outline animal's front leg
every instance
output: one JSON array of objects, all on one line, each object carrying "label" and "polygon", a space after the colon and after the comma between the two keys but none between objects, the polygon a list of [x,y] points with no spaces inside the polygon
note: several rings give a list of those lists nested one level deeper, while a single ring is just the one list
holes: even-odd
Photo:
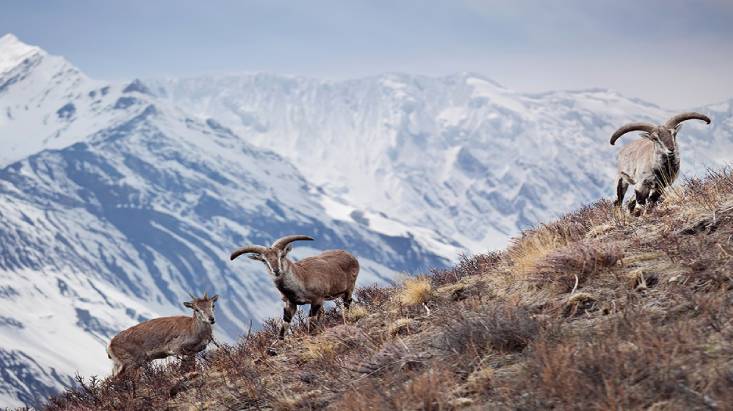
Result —
[{"label": "animal's front leg", "polygon": [[651,192],[650,196],[649,197],[649,207],[650,209],[655,207],[662,200],[662,196],[663,188],[658,185],[654,187],[654,188]]},{"label": "animal's front leg", "polygon": [[[650,190],[650,186],[647,184],[640,184],[635,187],[635,195],[636,205],[643,207],[646,205],[649,196]],[[639,207],[639,209],[635,210],[634,215],[636,216],[640,216],[642,211]]]},{"label": "animal's front leg", "polygon": [[291,320],[292,320],[293,316],[297,310],[297,305],[289,300],[286,300],[285,303],[283,317],[283,322],[280,329],[279,335],[279,339],[283,341],[285,334],[289,328]]},{"label": "animal's front leg", "polygon": [[124,378],[129,368],[128,364],[124,363],[118,363],[120,364],[115,364],[115,368],[113,370],[113,378],[125,379]]},{"label": "animal's front leg", "polygon": [[617,198],[615,202],[614,203],[615,206],[620,207],[622,206],[624,197],[629,185],[624,179],[620,177],[618,180],[617,185]]},{"label": "animal's front leg", "polygon": [[182,373],[186,373],[195,370],[195,354],[186,353],[181,355],[181,359],[180,368]]}]

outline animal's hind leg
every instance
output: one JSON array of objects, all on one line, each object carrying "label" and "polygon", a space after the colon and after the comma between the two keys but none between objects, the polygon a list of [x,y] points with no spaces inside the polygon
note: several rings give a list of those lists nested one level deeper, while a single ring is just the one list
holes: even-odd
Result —
[{"label": "animal's hind leg", "polygon": [[623,178],[619,178],[617,184],[617,198],[615,202],[614,203],[615,206],[620,207],[623,203],[623,199],[627,190],[629,185]]},{"label": "animal's hind leg", "polygon": [[343,296],[343,303],[342,316],[344,324],[346,324],[346,313],[350,308],[350,306],[353,300],[352,297],[352,292],[351,290],[346,292]]},{"label": "animal's hind leg", "polygon": [[347,310],[349,309],[351,304],[353,301],[353,299],[351,295],[351,292],[347,292],[343,297],[344,308]]},{"label": "animal's hind leg", "polygon": [[312,303],[310,306],[309,316],[308,320],[307,329],[308,334],[311,334],[311,329],[315,330],[315,327],[321,315],[322,303]]}]

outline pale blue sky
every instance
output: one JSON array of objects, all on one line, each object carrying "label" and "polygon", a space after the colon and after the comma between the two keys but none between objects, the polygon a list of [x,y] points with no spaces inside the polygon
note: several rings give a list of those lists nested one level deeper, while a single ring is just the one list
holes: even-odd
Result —
[{"label": "pale blue sky", "polygon": [[0,34],[11,32],[27,43],[38,45],[52,53],[62,55],[94,78],[115,80],[136,77],[184,76],[200,74],[262,71],[327,78],[348,78],[393,71],[439,75],[462,71],[480,72],[513,89],[524,91],[607,87],[669,107],[682,108],[733,98],[733,0],[504,1],[476,0],[420,1],[407,0],[373,1],[266,1],[192,1],[182,0],[70,1],[0,0]]}]

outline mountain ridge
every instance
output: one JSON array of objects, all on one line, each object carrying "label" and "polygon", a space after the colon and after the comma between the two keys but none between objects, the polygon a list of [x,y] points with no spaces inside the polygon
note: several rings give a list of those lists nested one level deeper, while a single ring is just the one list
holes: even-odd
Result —
[{"label": "mountain ridge", "polygon": [[332,219],[325,212],[323,194],[310,184],[289,161],[275,153],[252,146],[212,119],[201,121],[149,94],[139,80],[117,85],[89,80],[62,60],[43,58],[37,65],[18,66],[8,72],[15,79],[0,90],[0,107],[5,114],[0,129],[24,158],[6,163],[0,170],[0,284],[4,308],[0,316],[0,340],[7,363],[0,363],[0,373],[7,376],[0,385],[2,403],[37,405],[51,392],[73,383],[72,374],[105,374],[108,370],[104,345],[113,334],[144,319],[183,312],[182,302],[189,292],[211,291],[221,294],[216,335],[222,341],[231,340],[279,310],[280,298],[262,266],[248,260],[234,267],[226,259],[231,248],[246,242],[267,242],[298,230],[317,237],[317,242],[296,248],[294,255],[301,258],[327,248],[347,247],[362,260],[361,283],[389,283],[428,264],[444,265],[447,260],[422,247],[407,234],[384,235],[351,221]]},{"label": "mountain ridge", "polygon": [[[359,285],[395,283],[404,276],[444,266],[460,254],[501,247],[522,228],[548,221],[553,216],[608,195],[613,185],[615,149],[606,143],[611,129],[628,120],[659,121],[672,112],[605,90],[578,92],[559,91],[537,97],[514,92],[480,75],[467,73],[437,78],[394,73],[341,82],[283,78],[276,75],[198,80],[139,80],[111,83],[90,79],[64,59],[42,52],[0,75],[0,190],[0,298],[6,303],[0,317],[1,372],[6,383],[0,386],[1,401],[11,404],[40,404],[44,396],[69,384],[74,373],[105,375],[108,371],[103,345],[115,332],[150,317],[183,312],[179,300],[191,292],[220,292],[218,337],[229,342],[279,311],[279,299],[262,266],[247,261],[235,267],[224,263],[231,248],[246,243],[268,243],[276,237],[298,231],[318,237],[318,242],[295,247],[294,255],[300,258],[330,247],[345,247],[359,256],[363,269]],[[680,135],[684,174],[697,175],[707,167],[725,164],[733,151],[731,102],[706,107],[714,122],[709,128],[686,124]]]},{"label": "mountain ridge", "polygon": [[7,33],[7,34],[0,36],[0,59],[0,74],[19,65],[24,60],[35,54],[41,54],[45,55],[45,51],[36,46],[32,46],[22,42],[14,35],[11,33]]},{"label": "mountain ridge", "polygon": [[[297,164],[307,178],[323,187],[331,196],[368,212],[390,216],[409,226],[430,228],[473,252],[503,246],[511,235],[534,223],[557,216],[560,211],[612,194],[615,173],[615,148],[606,143],[615,126],[630,121],[661,121],[674,113],[652,104],[604,89],[519,93],[492,85],[491,80],[467,72],[450,76],[436,77],[386,74],[341,81],[322,81],[265,74],[149,81],[154,92],[202,116],[213,116],[255,145],[275,150]],[[706,160],[719,152],[687,148],[694,140],[687,130],[693,130],[697,136],[713,134],[697,125],[686,125],[681,137],[684,174],[697,175],[704,171],[703,163],[724,166],[723,160]],[[564,197],[553,197],[543,187],[554,184],[550,179],[557,181],[554,192],[564,192]],[[477,220],[484,231],[475,230]],[[523,196],[540,201],[526,201]]]}]

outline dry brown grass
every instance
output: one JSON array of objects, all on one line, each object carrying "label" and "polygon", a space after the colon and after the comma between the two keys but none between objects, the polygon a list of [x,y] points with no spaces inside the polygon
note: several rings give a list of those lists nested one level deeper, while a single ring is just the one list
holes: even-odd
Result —
[{"label": "dry brown grass", "polygon": [[509,252],[516,273],[526,275],[532,273],[536,270],[536,264],[553,251],[570,244],[572,238],[569,232],[564,230],[559,230],[546,226],[538,229],[532,232],[527,233],[513,244]]},{"label": "dry brown grass", "polygon": [[389,324],[387,331],[390,336],[403,335],[411,333],[412,329],[416,328],[418,322],[410,318],[403,317],[397,319],[393,322]]},{"label": "dry brown grass", "polygon": [[479,358],[489,350],[512,352],[522,351],[537,334],[540,328],[538,323],[530,314],[526,308],[502,303],[482,307],[478,312],[471,311],[467,312],[460,311],[447,313],[443,322],[435,336],[435,347],[449,353],[463,355],[468,352],[473,357]]},{"label": "dry brown grass", "polygon": [[480,367],[475,370],[467,377],[466,382],[467,388],[474,393],[486,394],[490,391],[492,382],[494,378],[494,369],[487,366],[485,367]]},{"label": "dry brown grass", "polygon": [[350,322],[354,322],[369,315],[369,311],[363,305],[356,303],[351,306],[345,313],[346,320]]},{"label": "dry brown grass", "polygon": [[301,342],[303,350],[300,357],[306,361],[312,361],[318,359],[323,360],[335,355],[340,342],[329,339],[313,338],[308,338]]},{"label": "dry brown grass", "polygon": [[490,253],[473,256],[461,255],[458,264],[451,268],[447,269],[432,269],[429,277],[433,285],[438,287],[457,282],[464,278],[475,276],[486,273],[495,268],[501,263],[503,256],[503,252],[488,252]]},{"label": "dry brown grass", "polygon": [[[432,271],[433,277],[417,277],[396,288],[364,287],[355,292],[356,299],[369,315],[355,314],[346,326],[337,310],[326,311],[319,334],[308,336],[300,319],[293,326],[293,334],[272,357],[266,351],[276,336],[277,322],[267,322],[264,328],[233,345],[213,350],[198,361],[195,375],[186,378],[175,362],[163,367],[149,367],[136,384],[86,379],[80,386],[49,401],[48,409],[346,409],[350,410],[467,409],[729,409],[733,401],[733,207],[733,177],[728,169],[703,179],[690,179],[669,192],[664,202],[637,218],[616,212],[608,201],[601,201],[524,234],[506,252],[464,257],[453,269]],[[429,305],[430,315],[420,307]]]},{"label": "dry brown grass", "polygon": [[429,301],[432,295],[432,286],[430,280],[425,277],[419,277],[417,278],[410,278],[404,281],[403,286],[398,295],[398,299],[399,303],[405,306],[414,306],[423,304]]},{"label": "dry brown grass", "polygon": [[[538,339],[527,359],[526,384],[522,391],[527,393],[522,402],[529,407],[572,409],[638,409],[664,403],[671,409],[719,408],[725,404],[704,393],[706,383],[721,383],[718,369],[705,352],[705,336],[696,321],[685,320],[670,327],[663,327],[659,319],[637,311],[631,319],[624,316],[612,319],[608,325],[584,329],[577,334],[566,334],[557,339]],[[690,366],[698,371],[690,372]]]},{"label": "dry brown grass", "polygon": [[533,273],[538,262],[554,251],[574,243],[586,237],[595,237],[614,228],[622,223],[610,202],[603,200],[592,205],[584,207],[550,224],[542,225],[538,228],[526,231],[517,239],[513,241],[508,250],[509,259],[514,267],[513,275],[524,275]]},{"label": "dry brown grass", "polygon": [[358,302],[367,306],[367,307],[376,306],[380,306],[389,301],[394,290],[388,288],[380,287],[375,284],[360,288],[355,291],[355,297]]},{"label": "dry brown grass", "polygon": [[444,410],[449,408],[451,396],[450,387],[455,383],[453,373],[448,370],[441,367],[430,368],[408,381],[402,394],[395,397],[398,409],[407,410]]},{"label": "dry brown grass", "polygon": [[617,265],[622,259],[624,254],[619,244],[579,241],[575,243],[553,251],[535,263],[532,279],[542,285],[547,284],[557,284],[562,292],[569,292],[588,281],[591,276],[598,275],[609,268]]}]

